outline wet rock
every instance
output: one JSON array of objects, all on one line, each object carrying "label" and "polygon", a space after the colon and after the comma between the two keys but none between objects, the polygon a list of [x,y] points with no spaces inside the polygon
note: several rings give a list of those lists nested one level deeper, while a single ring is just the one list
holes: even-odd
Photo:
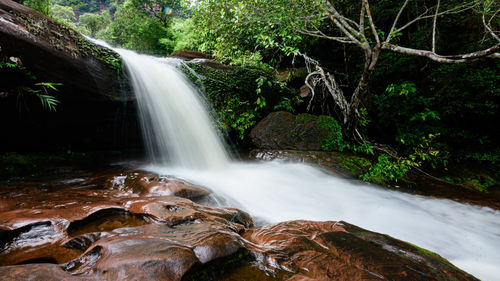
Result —
[{"label": "wet rock", "polygon": [[[295,221],[255,228],[249,215],[235,208],[213,207],[198,204],[186,198],[151,193],[151,186],[164,184],[159,176],[134,171],[118,174],[109,174],[81,181],[68,181],[72,186],[42,184],[4,190],[0,199],[1,230],[0,235],[0,280],[242,280],[353,280],[376,279],[401,280],[434,280],[438,279],[475,280],[473,277],[458,269],[437,255],[388,236],[368,231],[343,222],[325,222]],[[190,186],[187,182],[178,181],[179,186]],[[16,204],[1,204],[8,201]]]},{"label": "wet rock", "polygon": [[[138,227],[117,229],[110,234],[111,236],[101,239],[83,256],[84,262],[71,262],[65,267],[74,274],[95,276],[99,279],[114,280],[127,280],[127,276],[132,276],[138,280],[180,280],[195,264],[205,264],[217,259],[231,256],[243,247],[242,239],[236,232],[228,231],[223,224],[208,222],[178,224],[175,228],[164,224],[152,224]],[[97,260],[93,258],[85,258],[96,254],[99,253]]]},{"label": "wet rock", "polygon": [[292,162],[307,163],[316,165],[338,176],[348,178],[356,177],[368,171],[371,164],[369,160],[364,157],[347,153],[339,152],[317,151],[282,150],[260,149],[255,149],[249,152],[249,158],[252,160],[268,161],[279,160]]},{"label": "wet rock", "polygon": [[[94,150],[140,147],[140,136],[133,96],[128,81],[121,68],[121,58],[113,51],[96,45],[87,40],[78,32],[55,20],[36,11],[10,0],[0,0],[0,62],[13,57],[18,65],[22,64],[26,71],[7,69],[0,70],[0,92],[7,93],[0,104],[0,120],[0,124],[5,131],[10,133],[8,137],[0,139],[0,147],[6,151],[30,151],[67,150],[69,145],[71,149]],[[56,112],[48,112],[42,107],[38,98],[27,90],[20,94],[19,89],[29,88],[43,92],[42,88],[33,84],[40,82],[60,83],[56,87],[58,91],[48,90],[60,101]],[[32,80],[33,75],[37,80]]]},{"label": "wet rock", "polygon": [[63,270],[59,265],[51,264],[30,264],[28,265],[24,265],[8,266],[0,267],[0,278],[3,280],[21,281],[32,280],[57,281],[92,281],[97,279],[73,276],[69,273]]},{"label": "wet rock", "polygon": [[460,270],[439,256],[425,251],[409,244],[381,234],[371,232],[343,222],[327,222],[291,221],[268,226],[246,232],[243,237],[254,243],[248,247],[257,255],[257,260],[269,268],[281,268],[297,273],[291,280],[392,280],[476,280],[474,277]]},{"label": "wet rock", "polygon": [[178,179],[162,176],[153,175],[142,172],[129,172],[109,177],[107,175],[92,181],[93,184],[99,184],[107,187],[116,188],[123,191],[130,192],[142,195],[153,196],[175,196],[190,199],[194,201],[201,200],[212,193],[204,188],[190,184]]},{"label": "wet rock", "polygon": [[64,244],[63,243],[63,247],[73,249],[77,249],[83,252],[87,250],[94,243],[98,240],[104,237],[108,237],[110,235],[107,233],[98,232],[94,233],[87,233],[72,239]]},{"label": "wet rock", "polygon": [[191,63],[197,63],[205,65],[213,69],[222,70],[230,70],[234,68],[232,66],[223,64],[213,61],[213,57],[212,55],[200,52],[188,50],[177,50],[170,55],[170,57],[182,59],[182,60],[187,61]]},{"label": "wet rock", "polygon": [[7,55],[23,62],[24,66],[36,73],[43,73],[47,81],[63,83],[65,87],[69,87],[76,92],[84,93],[95,100],[110,100],[109,94],[116,93],[119,88],[118,81],[121,60],[119,55],[108,49],[96,45],[88,41],[78,32],[36,11],[9,0],[0,0],[0,14],[3,19],[0,23],[0,42],[2,55]]},{"label": "wet rock", "polygon": [[281,150],[285,149],[300,150],[337,150],[342,144],[342,138],[341,129],[337,122],[333,118],[326,116],[316,116],[308,114],[300,114],[295,116],[287,112],[281,111],[271,113],[257,124],[251,131],[250,135],[253,143],[256,147],[264,149],[276,149]]},{"label": "wet rock", "polygon": [[184,50],[179,50],[175,51],[171,54],[169,55],[172,57],[179,58],[185,60],[191,60],[199,58],[206,59],[213,59],[212,55],[205,53],[196,51],[188,50],[182,49]]}]

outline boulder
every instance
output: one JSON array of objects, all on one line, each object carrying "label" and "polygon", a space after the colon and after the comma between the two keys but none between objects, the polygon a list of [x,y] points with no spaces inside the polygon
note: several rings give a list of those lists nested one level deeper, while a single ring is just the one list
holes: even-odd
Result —
[{"label": "boulder", "polygon": [[293,115],[287,112],[279,111],[270,114],[262,120],[252,129],[250,134],[252,142],[257,148],[268,149],[276,149],[281,150],[285,149],[294,150],[337,150],[342,149],[343,142],[341,129],[336,120],[328,116],[316,116],[309,114],[305,114]]},{"label": "boulder", "polygon": [[121,61],[119,55],[109,49],[96,45],[84,38],[80,33],[53,19],[27,7],[10,0],[0,0],[0,38],[1,56],[12,57],[22,61],[22,65],[45,81],[63,83],[61,89],[65,90],[68,99],[74,99],[113,100],[121,96],[117,95],[120,89]]},{"label": "boulder", "polygon": [[244,238],[253,243],[250,248],[267,268],[280,268],[296,273],[287,280],[477,280],[472,276],[455,267],[440,256],[388,236],[368,231],[344,222],[334,222],[290,221],[251,230],[243,234]]},{"label": "boulder", "polygon": [[[17,65],[17,69],[0,68],[0,124],[5,136],[0,141],[0,151],[37,151],[77,149],[107,149],[113,147],[135,147],[140,145],[139,132],[130,87],[121,67],[121,58],[114,52],[90,42],[78,32],[36,11],[10,0],[0,0],[0,63],[6,62]],[[49,89],[49,93],[60,100],[55,112],[50,112],[42,107],[39,99],[29,91],[37,90],[44,94],[42,87],[34,85],[41,82],[58,83],[56,91]],[[123,132],[128,131],[127,138]]]}]

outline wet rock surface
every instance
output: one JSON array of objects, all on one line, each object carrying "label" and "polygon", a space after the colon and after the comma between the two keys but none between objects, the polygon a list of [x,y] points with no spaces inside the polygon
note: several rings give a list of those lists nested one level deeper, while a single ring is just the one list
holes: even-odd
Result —
[{"label": "wet rock surface", "polygon": [[337,176],[348,178],[352,178],[358,176],[366,171],[370,164],[369,161],[362,157],[340,152],[314,151],[284,150],[258,149],[251,150],[248,157],[252,160],[268,161],[279,160],[289,162],[309,163],[314,164],[324,169]]},{"label": "wet rock surface", "polygon": [[259,246],[251,249],[256,253],[257,259],[272,268],[280,268],[297,273],[287,280],[451,280],[470,280],[474,278],[455,267],[440,257],[406,243],[387,236],[362,229],[344,222],[327,222],[291,221],[268,226],[258,229],[247,231],[243,237]]},{"label": "wet rock surface", "polygon": [[203,205],[211,195],[209,190],[175,178],[154,175],[140,171],[113,172],[80,179],[4,186],[0,188],[2,195],[0,202],[0,280],[343,280],[380,279],[403,280],[433,280],[441,278],[454,278],[458,280],[473,280],[474,278],[461,271],[438,256],[393,238],[361,229],[343,222],[322,222],[294,221],[254,228],[250,215],[237,209]]},{"label": "wet rock surface", "polygon": [[326,116],[317,116],[304,113],[305,114],[294,115],[288,112],[280,111],[271,113],[259,122],[251,131],[250,136],[253,144],[258,148],[263,149],[320,151],[318,150],[334,150],[338,148],[337,140],[342,138],[339,125],[333,118]]},{"label": "wet rock surface", "polygon": [[[34,151],[67,150],[69,145],[73,149],[83,148],[95,150],[140,147],[141,143],[136,113],[135,98],[132,94],[128,80],[121,66],[121,58],[113,51],[94,44],[83,37],[80,33],[53,19],[27,7],[10,0],[0,0],[0,61],[14,63],[25,70],[5,68],[0,70],[0,124],[6,133],[6,137],[0,139],[0,147],[9,151]],[[40,87],[33,84],[38,82],[55,83],[56,91],[51,89],[47,91],[60,102],[56,112],[49,112],[43,108],[38,97],[27,89],[44,91]]]},{"label": "wet rock surface", "polygon": [[0,0],[0,37],[1,55],[12,56],[18,59],[25,66],[37,75],[41,75],[48,81],[62,83],[73,91],[82,93],[80,97],[73,95],[73,98],[84,98],[96,100],[112,100],[121,86],[118,79],[120,74],[121,62],[119,55],[110,50],[94,44],[85,39],[80,33],[34,10],[10,0]]}]

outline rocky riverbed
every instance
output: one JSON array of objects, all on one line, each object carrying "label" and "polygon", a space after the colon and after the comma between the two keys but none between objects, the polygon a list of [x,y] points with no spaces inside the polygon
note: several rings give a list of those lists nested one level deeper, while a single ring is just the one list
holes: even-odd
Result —
[{"label": "rocky riverbed", "polygon": [[457,268],[436,254],[388,236],[368,231],[342,221],[313,222],[309,221],[291,221],[268,225],[264,222],[256,226],[249,214],[234,208],[215,206],[216,197],[207,189],[178,179],[126,168],[114,168],[90,177],[57,179],[39,182],[7,185],[1,188],[0,211],[0,279],[17,280],[250,280],[355,280],[376,279],[405,280],[437,280],[441,279],[474,280],[474,277]]}]

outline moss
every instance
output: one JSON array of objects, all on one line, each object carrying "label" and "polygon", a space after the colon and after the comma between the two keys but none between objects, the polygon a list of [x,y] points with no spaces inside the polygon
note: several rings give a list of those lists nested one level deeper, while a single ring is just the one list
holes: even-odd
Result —
[{"label": "moss", "polygon": [[333,117],[322,115],[318,117],[318,123],[317,125],[319,128],[328,132],[328,134],[322,142],[322,147],[321,145],[322,150],[328,151],[337,150],[341,151],[345,149],[346,144],[343,139],[341,127],[338,123]]},{"label": "moss", "polygon": [[83,55],[92,56],[108,65],[112,68],[117,70],[121,70],[122,58],[116,53],[106,48],[96,45],[85,38],[79,33],[73,31],[71,35],[73,40],[77,44]]},{"label": "moss", "polygon": [[455,266],[450,262],[449,261],[438,254],[429,250],[427,250],[411,243],[404,241],[398,240],[400,241],[406,244],[407,244],[415,249],[415,253],[417,253],[424,256],[438,261],[441,263],[449,266],[455,268]]},{"label": "moss", "polygon": [[67,26],[62,23],[52,20],[47,17],[42,17],[38,14],[20,13],[14,12],[17,18],[21,20],[21,24],[27,29],[30,34],[44,39],[48,42],[56,49],[67,52],[73,55],[88,56],[92,56],[108,65],[113,69],[117,70],[121,70],[122,59],[119,55],[112,51],[103,47],[95,45],[87,40],[78,32]]},{"label": "moss", "polygon": [[338,160],[341,167],[351,172],[355,176],[359,176],[365,173],[369,170],[372,165],[371,161],[367,158],[362,156],[345,153],[335,152],[331,154],[333,154]]},{"label": "moss", "polygon": [[480,192],[488,192],[488,189],[498,184],[498,182],[493,176],[488,174],[484,172],[472,173],[467,170],[462,170],[460,175],[451,177],[447,177],[445,180],[455,183],[463,185],[469,186]]},{"label": "moss", "polygon": [[295,121],[296,124],[303,124],[308,122],[317,121],[318,119],[318,117],[317,116],[305,113],[304,113],[296,116]]}]

